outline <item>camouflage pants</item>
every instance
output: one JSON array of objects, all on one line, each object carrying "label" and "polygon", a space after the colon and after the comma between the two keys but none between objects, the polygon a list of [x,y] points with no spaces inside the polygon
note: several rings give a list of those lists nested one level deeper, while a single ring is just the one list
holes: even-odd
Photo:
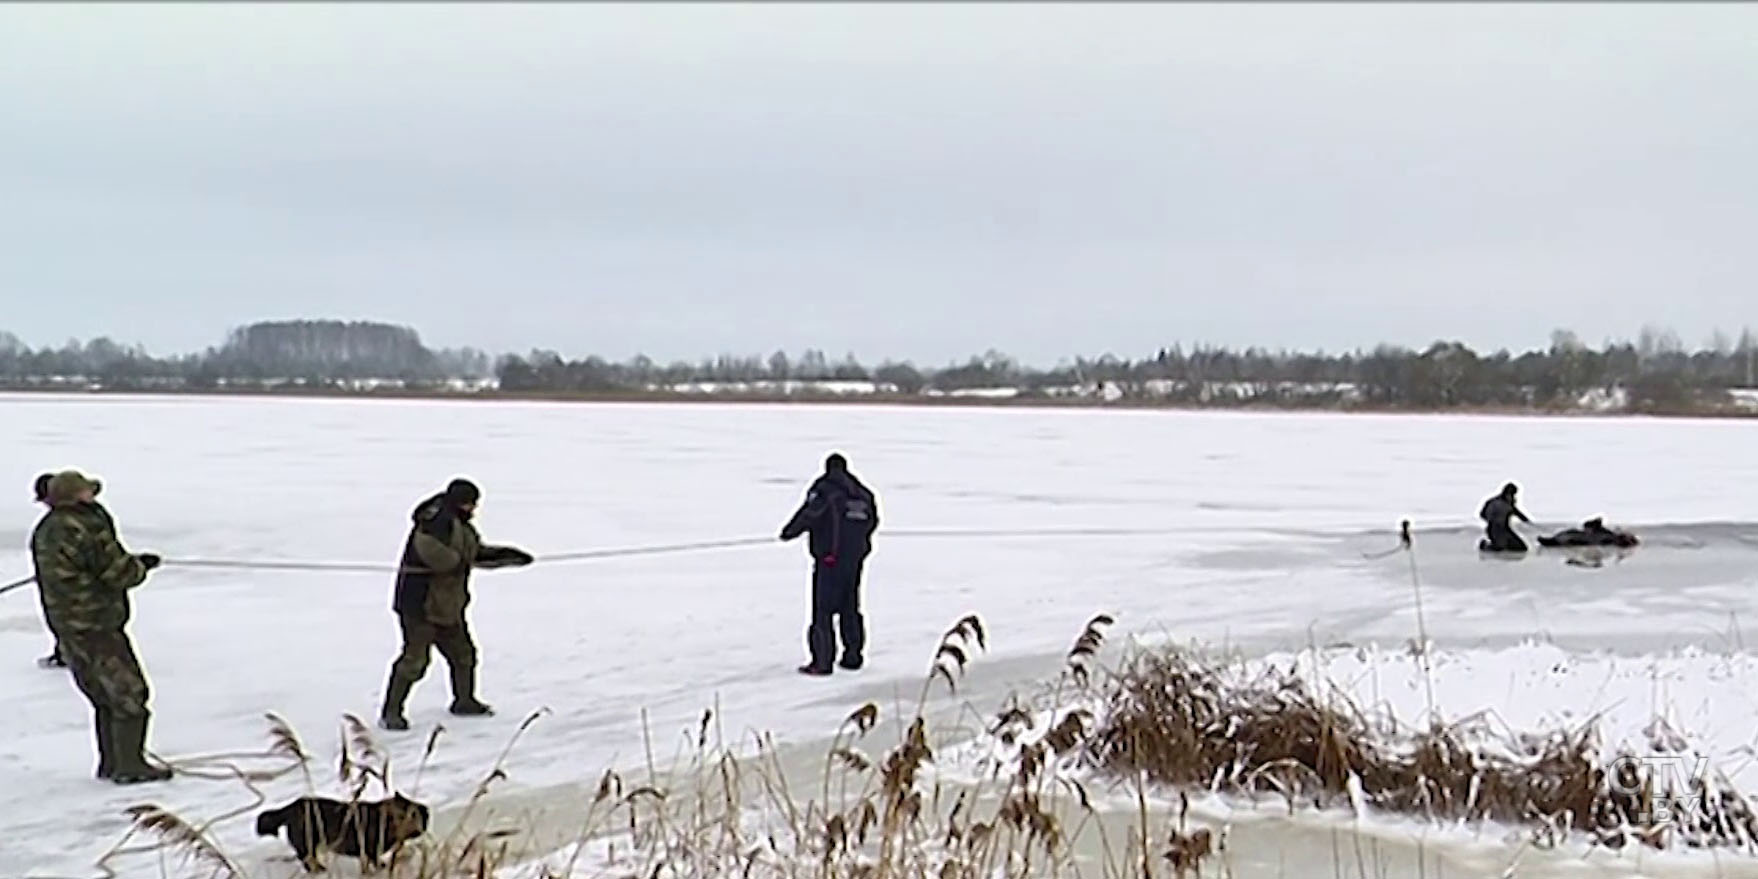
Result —
[{"label": "camouflage pants", "polygon": [[402,651],[393,664],[393,673],[397,678],[412,683],[424,677],[431,661],[431,651],[437,648],[455,677],[461,673],[474,671],[477,661],[477,650],[466,623],[450,626],[437,625],[422,618],[409,615],[398,615],[403,641]]},{"label": "camouflage pants", "polygon": [[145,717],[148,713],[149,687],[129,636],[121,630],[60,633],[57,650],[68,665],[77,687],[96,710],[121,718]]}]

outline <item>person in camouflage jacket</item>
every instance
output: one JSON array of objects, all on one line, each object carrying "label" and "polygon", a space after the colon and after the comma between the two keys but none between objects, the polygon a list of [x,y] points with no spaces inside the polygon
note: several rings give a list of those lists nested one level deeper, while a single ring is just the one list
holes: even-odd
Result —
[{"label": "person in camouflage jacket", "polygon": [[475,484],[461,479],[451,482],[445,491],[421,502],[412,513],[413,526],[405,546],[392,600],[404,643],[392,665],[379,721],[382,728],[399,731],[409,729],[403,708],[413,686],[424,677],[436,647],[449,666],[452,693],[451,713],[460,716],[485,716],[494,712],[476,697],[477,651],[464,613],[470,601],[469,580],[472,569],[523,566],[534,561],[528,553],[512,547],[484,546],[472,521],[481,493]]},{"label": "person in camouflage jacket", "polygon": [[99,758],[97,775],[123,785],[171,778],[171,770],[150,764],[144,756],[149,720],[149,688],[126,628],[132,614],[128,591],[140,585],[161,560],[155,554],[131,554],[119,542],[111,516],[94,500],[101,484],[75,471],[53,475],[46,488],[51,510],[38,524],[30,541],[44,611],[58,644],[58,654],[67,662],[77,687],[92,705]]},{"label": "person in camouflage jacket", "polygon": [[[35,500],[46,508],[52,508],[49,498],[49,485],[55,473],[44,473],[35,478],[33,485]],[[52,651],[37,661],[39,667],[50,669],[67,669],[58,638]],[[104,514],[106,521],[109,521],[109,514],[101,505],[94,502],[93,509]],[[94,497],[101,492],[101,485],[98,490],[94,490]],[[109,526],[114,530],[113,520]],[[45,621],[47,617],[47,610],[45,605]]]}]

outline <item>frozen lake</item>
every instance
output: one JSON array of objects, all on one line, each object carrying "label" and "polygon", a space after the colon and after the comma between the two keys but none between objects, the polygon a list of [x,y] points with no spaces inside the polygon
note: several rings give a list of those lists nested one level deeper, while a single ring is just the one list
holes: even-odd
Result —
[{"label": "frozen lake", "polygon": [[[873,408],[0,396],[10,515],[0,519],[0,582],[28,574],[29,482],[40,471],[73,465],[105,478],[104,497],[131,548],[177,558],[395,562],[415,503],[459,474],[483,485],[482,533],[537,553],[773,535],[833,448],[879,493],[884,521],[864,591],[872,644],[867,671],[823,681],[801,680],[808,560],[799,544],[532,567],[477,575],[471,621],[482,652],[482,693],[500,715],[480,722],[449,718],[439,660],[408,706],[417,731],[394,740],[399,765],[412,768],[434,722],[448,727],[420,793],[440,806],[468,793],[528,712],[548,708],[509,760],[509,791],[594,779],[602,768],[638,758],[643,708],[664,742],[716,703],[729,729],[757,728],[805,742],[827,733],[859,700],[915,690],[940,632],[965,612],[980,613],[991,631],[991,652],[973,669],[974,703],[1049,672],[1093,612],[1114,613],[1124,633],[1229,644],[1253,655],[1342,642],[1396,650],[1416,633],[1406,560],[1362,557],[1393,545],[1399,519],[1415,521],[1430,636],[1459,655],[1518,657],[1526,639],[1572,655],[1660,656],[1692,648],[1748,661],[1743,627],[1758,626],[1758,423],[1719,421]],[[333,759],[339,715],[373,716],[396,642],[388,574],[204,571],[169,564],[136,593],[134,634],[154,686],[154,750],[172,756],[261,748],[267,710],[290,719],[323,761]],[[33,666],[49,644],[32,590],[0,596],[0,687],[9,719],[0,744],[0,875],[83,876],[126,827],[121,809],[149,799],[199,819],[241,806],[237,786],[194,778],[126,791],[90,779],[89,711],[64,675]],[[1521,483],[1523,507],[1548,531],[1599,514],[1644,533],[1648,546],[1595,570],[1543,554],[1515,563],[1477,558],[1475,511],[1509,478]],[[1751,678],[1681,683],[1681,715],[1695,716],[1731,749],[1758,734]],[[220,825],[220,840],[247,859],[282,854],[239,819]],[[1133,533],[886,538],[886,530],[1068,531],[1122,529]],[[1589,713],[1606,692],[1533,690]],[[1445,705],[1465,710],[1484,688],[1464,679]],[[118,863],[124,875],[161,875],[151,857]],[[276,800],[301,792],[291,778],[271,789]],[[1509,699],[1525,693],[1496,665]]]}]

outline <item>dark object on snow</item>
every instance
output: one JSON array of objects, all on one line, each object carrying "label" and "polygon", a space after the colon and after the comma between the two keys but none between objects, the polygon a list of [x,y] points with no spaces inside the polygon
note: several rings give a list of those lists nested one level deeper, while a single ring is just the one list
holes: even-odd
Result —
[{"label": "dark object on snow", "polygon": [[1585,521],[1581,528],[1564,529],[1553,535],[1539,537],[1538,541],[1541,546],[1552,548],[1585,547],[1602,547],[1633,548],[1640,542],[1635,535],[1627,531],[1610,529],[1605,526],[1601,517]]},{"label": "dark object on snow", "polygon": [[343,855],[363,858],[376,867],[385,854],[394,852],[407,842],[426,833],[429,820],[429,807],[398,794],[389,799],[377,802],[345,802],[314,796],[302,797],[278,809],[267,810],[259,814],[256,825],[257,834],[267,837],[277,836],[282,828],[287,829],[287,839],[305,870],[313,873],[324,870],[317,856],[323,849]]},{"label": "dark object on snow", "polygon": [[471,520],[482,493],[474,483],[456,478],[442,492],[421,502],[412,513],[412,524],[394,590],[393,606],[403,635],[403,646],[391,669],[380,717],[381,726],[392,731],[408,729],[403,707],[412,688],[427,672],[433,648],[437,647],[449,666],[453,698],[450,712],[459,716],[486,716],[493,711],[475,695],[477,650],[468,628],[465,611],[470,601],[469,580],[473,568],[517,567],[531,564],[533,556],[513,547],[485,546]]},{"label": "dark object on snow", "polygon": [[847,461],[838,453],[827,457],[824,473],[813,482],[804,501],[779,534],[782,541],[790,541],[809,532],[809,548],[813,561],[811,624],[806,635],[811,660],[800,671],[819,676],[831,674],[839,630],[842,643],[841,667],[856,671],[864,665],[865,629],[860,607],[861,574],[880,518],[876,496],[847,469]]},{"label": "dark object on snow", "polygon": [[1480,551],[1503,553],[1525,553],[1530,548],[1513,529],[1510,520],[1516,518],[1530,526],[1531,520],[1517,506],[1518,488],[1514,483],[1507,483],[1499,494],[1485,502],[1480,511],[1480,516],[1486,523],[1486,536],[1479,544]]},{"label": "dark object on snow", "polygon": [[1399,544],[1395,547],[1378,553],[1361,553],[1363,558],[1370,561],[1375,561],[1385,559],[1401,552],[1406,552],[1413,549],[1413,536],[1411,530],[1411,524],[1409,520],[1401,520],[1399,531]]}]

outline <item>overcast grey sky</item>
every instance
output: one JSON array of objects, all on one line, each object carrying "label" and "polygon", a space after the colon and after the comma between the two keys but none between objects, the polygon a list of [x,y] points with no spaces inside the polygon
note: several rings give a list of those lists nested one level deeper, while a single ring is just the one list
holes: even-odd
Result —
[{"label": "overcast grey sky", "polygon": [[1594,340],[1665,322],[1692,343],[1758,317],[1758,6],[1140,5],[288,5],[0,5],[0,325],[37,344],[102,334],[169,352],[214,344],[229,327],[268,317],[349,317],[410,323],[433,344],[663,357],[808,348],[939,362],[994,346],[1039,363],[1074,353],[1136,355],[1179,340],[1337,349],[1455,337],[1481,347],[1540,345],[1557,325]]}]

